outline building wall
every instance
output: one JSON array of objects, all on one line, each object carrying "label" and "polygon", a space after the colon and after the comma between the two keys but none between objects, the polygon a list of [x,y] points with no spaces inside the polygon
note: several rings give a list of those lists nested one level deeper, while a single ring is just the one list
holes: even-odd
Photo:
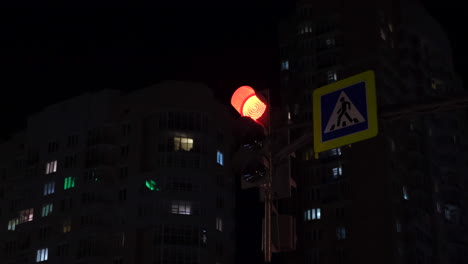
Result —
[{"label": "building wall", "polygon": [[[296,195],[289,201],[284,202],[283,210],[292,212],[297,216],[298,239],[298,251],[280,254],[285,263],[464,263],[467,257],[460,249],[466,246],[466,231],[462,215],[466,215],[466,200],[462,191],[466,170],[466,143],[463,139],[466,132],[466,118],[463,111],[450,111],[406,116],[396,120],[379,119],[379,135],[374,138],[320,154],[320,159],[314,159],[312,145],[304,146],[292,161],[292,175],[298,184]],[[291,123],[312,123],[312,90],[327,84],[369,70],[374,70],[376,75],[378,111],[388,111],[415,104],[456,96],[463,91],[462,83],[453,69],[450,46],[440,26],[431,18],[417,1],[325,1],[298,1],[295,12],[280,25],[281,77],[283,102],[291,114]],[[292,139],[311,131],[307,129],[290,130]]]},{"label": "building wall", "polygon": [[[233,263],[235,246],[234,203],[235,185],[228,169],[231,144],[229,113],[215,99],[211,91],[203,84],[169,81],[126,94],[110,90],[79,96],[49,107],[29,118],[26,130],[0,147],[2,175],[0,179],[0,200],[2,204],[0,242],[5,249],[0,252],[1,263],[35,263],[47,259],[47,263]],[[21,217],[19,212],[29,208],[33,209],[33,218]],[[47,257],[41,253],[40,249],[47,249]],[[51,206],[53,210],[47,215],[43,215]],[[49,169],[46,173],[47,164],[52,164]]]}]

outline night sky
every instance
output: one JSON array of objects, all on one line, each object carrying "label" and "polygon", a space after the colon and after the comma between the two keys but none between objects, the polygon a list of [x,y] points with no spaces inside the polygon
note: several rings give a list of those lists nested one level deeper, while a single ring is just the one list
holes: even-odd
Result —
[{"label": "night sky", "polygon": [[[189,4],[177,1],[156,1],[150,5],[131,7],[114,3],[111,8],[73,6],[57,8],[2,9],[0,17],[0,113],[1,125],[0,140],[25,126],[27,116],[49,105],[83,93],[108,88],[126,91],[136,90],[161,81],[171,79],[202,82],[214,89],[216,94],[227,105],[229,96],[238,86],[247,84],[259,89],[279,86],[279,70],[277,42],[277,20],[292,6],[291,1],[284,0],[264,1],[238,0],[233,2],[221,1],[193,1]],[[454,1],[444,1],[444,7],[438,2],[424,1],[429,11],[444,27],[452,44],[457,71],[467,77],[468,72],[464,67],[466,55],[463,51],[468,43],[464,10]],[[259,237],[249,242],[257,248],[249,248],[252,255],[259,250]],[[252,205],[242,212],[254,214],[259,207]],[[249,191],[240,199],[256,197],[256,192]],[[250,224],[245,216],[239,220],[240,227]],[[160,2],[177,2],[171,6]]]},{"label": "night sky", "polygon": [[[0,19],[0,83],[1,87],[0,106],[0,118],[3,124],[0,139],[24,127],[27,116],[51,104],[86,92],[109,88],[127,91],[138,89],[168,79],[173,79],[204,82],[215,90],[220,99],[227,104],[229,95],[237,86],[247,84],[259,89],[279,86],[279,70],[277,42],[277,20],[292,6],[291,1],[284,0],[264,1],[238,0],[228,4],[223,1],[195,1],[190,4],[182,2],[171,5],[154,4],[136,7],[114,4],[112,8],[88,7],[79,7],[2,9]],[[457,70],[465,76],[468,72],[463,68],[466,56],[463,52],[467,43],[467,32],[462,21],[464,9],[451,5],[439,6],[440,2],[424,1],[430,12],[443,26],[452,42]],[[456,1],[443,1],[449,3]]]}]

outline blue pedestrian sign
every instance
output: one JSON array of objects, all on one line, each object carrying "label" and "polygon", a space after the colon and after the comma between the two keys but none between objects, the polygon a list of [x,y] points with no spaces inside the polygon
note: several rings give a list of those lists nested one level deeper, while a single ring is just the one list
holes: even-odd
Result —
[{"label": "blue pedestrian sign", "polygon": [[317,89],[313,93],[314,139],[314,150],[316,153],[346,145],[369,138],[376,136],[378,131],[377,124],[375,81],[374,71],[367,71],[362,73]]}]

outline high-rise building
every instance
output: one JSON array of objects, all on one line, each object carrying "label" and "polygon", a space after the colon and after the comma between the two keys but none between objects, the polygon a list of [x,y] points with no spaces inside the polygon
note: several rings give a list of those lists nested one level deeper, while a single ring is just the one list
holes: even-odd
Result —
[{"label": "high-rise building", "polygon": [[233,263],[235,246],[234,220],[235,186],[229,168],[229,152],[232,144],[230,116],[228,110],[216,101],[211,90],[202,84],[172,81],[168,81],[126,94],[112,90],[108,90],[82,95],[48,107],[29,118],[26,129],[0,145],[0,263],[106,263],[110,264],[139,263],[175,263],[179,264]]},{"label": "high-rise building", "polygon": [[[312,145],[304,146],[292,161],[292,176],[297,183],[292,198],[283,202],[282,211],[296,215],[298,241],[297,250],[281,254],[285,263],[323,264],[328,263],[467,263],[467,197],[464,191],[467,181],[467,120],[463,109],[453,111],[410,114],[394,120],[380,118],[378,137],[324,152],[315,160]],[[456,97],[463,93],[462,82],[454,71],[450,45],[442,29],[417,0],[405,1],[394,0],[380,1],[361,0],[355,1],[326,1],[298,0],[294,12],[280,24],[281,92],[284,107],[289,109],[290,121],[295,124],[312,123],[312,93],[314,89],[368,70],[373,70],[376,75],[377,103],[379,112]],[[312,130],[295,128],[290,131],[291,141]]]}]

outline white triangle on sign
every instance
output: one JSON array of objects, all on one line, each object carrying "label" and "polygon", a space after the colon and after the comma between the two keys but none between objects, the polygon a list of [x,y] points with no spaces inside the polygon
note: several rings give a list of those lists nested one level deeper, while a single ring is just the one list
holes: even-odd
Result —
[{"label": "white triangle on sign", "polygon": [[331,116],[328,122],[324,133],[327,133],[339,130],[343,128],[347,127],[364,122],[365,120],[364,118],[345,93],[342,91],[335,106]]}]

